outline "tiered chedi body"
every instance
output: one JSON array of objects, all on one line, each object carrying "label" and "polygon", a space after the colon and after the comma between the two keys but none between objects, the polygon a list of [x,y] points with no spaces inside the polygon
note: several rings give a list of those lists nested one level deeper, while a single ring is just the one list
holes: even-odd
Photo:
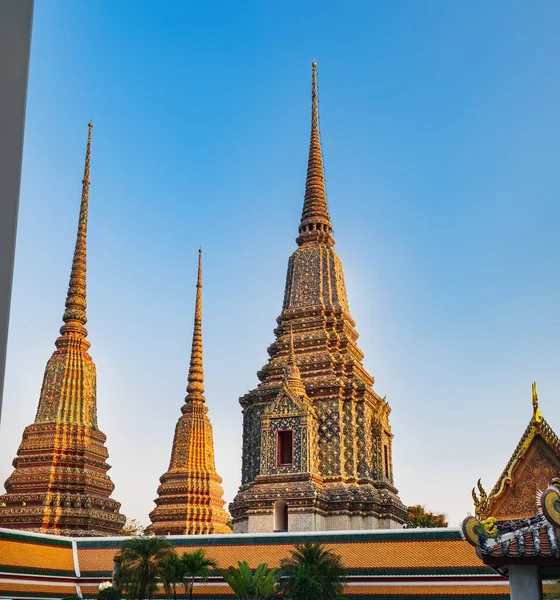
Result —
[{"label": "tiered chedi body", "polygon": [[[326,197],[318,122],[316,67],[314,62],[312,76],[312,106],[311,135],[304,203],[296,250],[289,260],[282,314],[277,318],[276,339],[268,349],[270,359],[258,374],[260,385],[240,399],[243,410],[242,486],[230,507],[235,532],[360,529],[401,526],[406,512],[393,483],[392,454],[392,435],[389,424],[390,406],[372,388],[375,379],[362,366],[363,353],[356,344],[358,336],[348,305],[341,262],[333,248],[334,242]],[[297,366],[289,364],[291,331]],[[288,374],[296,368],[296,379]]]},{"label": "tiered chedi body", "polygon": [[182,414],[176,426],[169,469],[160,479],[156,508],[149,514],[152,523],[147,532],[158,535],[206,534],[216,533],[220,534],[231,533],[231,529],[226,524],[230,518],[224,508],[222,480],[216,471],[215,464],[212,426],[207,415],[208,409],[205,404],[204,388],[202,336],[202,254],[199,250],[198,273],[192,347],[186,398],[181,410]]},{"label": "tiered chedi body", "polygon": [[6,493],[0,497],[0,526],[63,535],[108,535],[118,533],[126,518],[118,512],[121,504],[110,498],[114,485],[108,475],[106,436],[98,429],[96,399],[96,368],[88,352],[90,344],[86,339],[86,249],[91,135],[92,123],[89,127],[78,230],[60,336],[56,341],[56,349],[46,366],[35,422],[24,429],[23,438],[13,463],[15,469],[5,483]]}]

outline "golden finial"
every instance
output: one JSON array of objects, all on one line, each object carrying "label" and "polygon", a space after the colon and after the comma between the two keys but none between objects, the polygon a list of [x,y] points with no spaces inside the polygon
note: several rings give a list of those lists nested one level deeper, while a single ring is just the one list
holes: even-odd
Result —
[{"label": "golden finial", "polygon": [[480,496],[479,498],[476,492],[474,487],[472,490],[472,497],[474,502],[475,508],[475,514],[478,519],[482,519],[486,518],[488,511],[490,507],[490,501],[486,492],[483,487],[481,483],[481,478],[477,482],[478,491],[479,491]]},{"label": "golden finial", "polygon": [[191,356],[188,379],[186,402],[198,401],[205,402],[204,393],[203,355],[202,340],[202,249],[199,249],[195,309]]},{"label": "golden finial", "polygon": [[538,404],[538,393],[537,386],[535,381],[533,381],[532,386],[532,393],[533,415],[533,421],[538,422],[542,421],[542,416]]},{"label": "golden finial", "polygon": [[316,62],[312,62],[312,105],[310,142],[304,203],[297,241],[299,246],[308,241],[323,241],[333,246],[334,241],[331,235],[332,229],[328,210],[325,186],[322,155],[319,128]]},{"label": "golden finial", "polygon": [[[90,157],[92,125],[91,121],[88,125],[88,132],[85,161],[77,236],[73,259],[69,284],[63,317],[64,324],[60,329],[61,334],[75,333],[85,338],[87,332],[85,325],[87,321],[86,312],[87,303],[86,298],[86,250],[90,172]],[[58,338],[57,346],[62,342],[62,338]]]}]

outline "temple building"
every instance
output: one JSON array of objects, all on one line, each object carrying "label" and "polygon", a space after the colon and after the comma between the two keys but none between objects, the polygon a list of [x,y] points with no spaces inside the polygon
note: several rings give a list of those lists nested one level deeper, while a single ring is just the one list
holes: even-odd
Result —
[{"label": "temple building", "polygon": [[160,485],[157,491],[156,507],[150,514],[152,525],[147,529],[147,533],[158,535],[221,534],[232,533],[227,523],[229,517],[224,508],[222,481],[215,468],[214,450],[212,426],[207,415],[209,409],[205,406],[202,337],[202,251],[199,249],[199,257],[192,347],[186,398],[181,410],[182,414],[176,425],[169,468],[167,472],[160,478]]},{"label": "temple building", "polygon": [[532,384],[533,416],[504,471],[490,494],[486,494],[479,480],[478,493],[473,489],[476,516],[469,516],[462,522],[462,536],[476,548],[476,556],[497,573],[508,578],[510,585],[510,596],[512,600],[541,600],[546,582],[557,582],[560,578],[560,441],[542,416],[539,408],[536,384]]},{"label": "temple building", "polygon": [[259,374],[259,385],[240,399],[243,415],[242,483],[230,508],[235,533],[256,532],[399,528],[404,521],[405,511],[394,485],[392,459],[392,435],[389,423],[390,406],[373,389],[374,379],[362,366],[363,354],[356,343],[358,336],[349,309],[341,261],[333,249],[335,243],[327,204],[319,130],[316,67],[312,64],[312,100],[310,145],[304,201],[296,249],[289,260],[282,311],[277,320],[276,339],[268,349],[270,358]]},{"label": "temple building", "polygon": [[554,478],[560,477],[560,440],[543,417],[538,406],[538,395],[536,383],[532,383],[533,415],[510,459],[491,492],[487,494],[479,480],[477,484],[478,492],[472,489],[476,517],[482,520],[492,517],[497,520],[508,520],[524,518],[535,514],[537,505],[536,500],[538,492],[544,490]]},{"label": "temple building", "polygon": [[92,123],[89,127],[77,237],[63,319],[60,335],[55,343],[56,349],[46,366],[35,422],[26,428],[14,462],[14,470],[5,483],[6,493],[0,497],[0,526],[60,535],[83,536],[108,535],[118,533],[126,518],[118,512],[121,504],[110,498],[114,485],[108,475],[106,436],[98,429],[96,397],[96,369],[88,350],[91,344],[86,339],[86,246],[90,176],[90,153]]}]

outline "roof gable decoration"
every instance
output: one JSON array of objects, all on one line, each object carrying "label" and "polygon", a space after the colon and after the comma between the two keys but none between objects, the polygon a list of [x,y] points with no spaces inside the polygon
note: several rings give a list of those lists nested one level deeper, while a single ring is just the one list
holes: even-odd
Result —
[{"label": "roof gable decoration", "polygon": [[504,557],[519,559],[527,557],[553,557],[560,558],[559,530],[560,526],[560,478],[554,478],[552,482],[544,492],[539,491],[536,495],[537,512],[529,517],[515,520],[499,521],[492,516],[482,521],[470,515],[462,522],[462,536],[477,549],[480,557],[490,565],[493,558]]},{"label": "roof gable decoration", "polygon": [[281,389],[271,404],[265,408],[264,412],[261,416],[261,421],[265,421],[271,418],[300,417],[308,415],[315,416],[315,413],[308,398],[295,357],[293,334],[292,326],[290,324],[289,349],[289,353],[284,370],[284,380]]},{"label": "roof gable decoration", "polygon": [[530,516],[533,512],[535,494],[554,477],[560,474],[560,440],[542,416],[539,407],[538,393],[536,383],[532,383],[532,395],[533,413],[530,421],[499,479],[488,495],[479,479],[477,483],[478,492],[474,487],[472,493],[476,517],[482,521],[492,517],[500,519],[513,519]]},{"label": "roof gable decoration", "polygon": [[543,492],[538,492],[537,497],[538,513],[553,525],[556,527],[560,527],[560,478],[554,478],[550,486]]},{"label": "roof gable decoration", "polygon": [[272,418],[293,417],[302,416],[308,414],[312,409],[308,401],[303,397],[297,395],[288,385],[284,385],[272,404],[265,408],[264,414],[260,418]]}]

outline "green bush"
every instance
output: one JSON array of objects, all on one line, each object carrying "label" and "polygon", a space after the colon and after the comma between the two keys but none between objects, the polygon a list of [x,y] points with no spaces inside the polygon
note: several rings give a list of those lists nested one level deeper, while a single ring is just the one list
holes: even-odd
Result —
[{"label": "green bush", "polygon": [[98,600],[121,600],[121,596],[117,589],[109,587],[98,592]]}]

